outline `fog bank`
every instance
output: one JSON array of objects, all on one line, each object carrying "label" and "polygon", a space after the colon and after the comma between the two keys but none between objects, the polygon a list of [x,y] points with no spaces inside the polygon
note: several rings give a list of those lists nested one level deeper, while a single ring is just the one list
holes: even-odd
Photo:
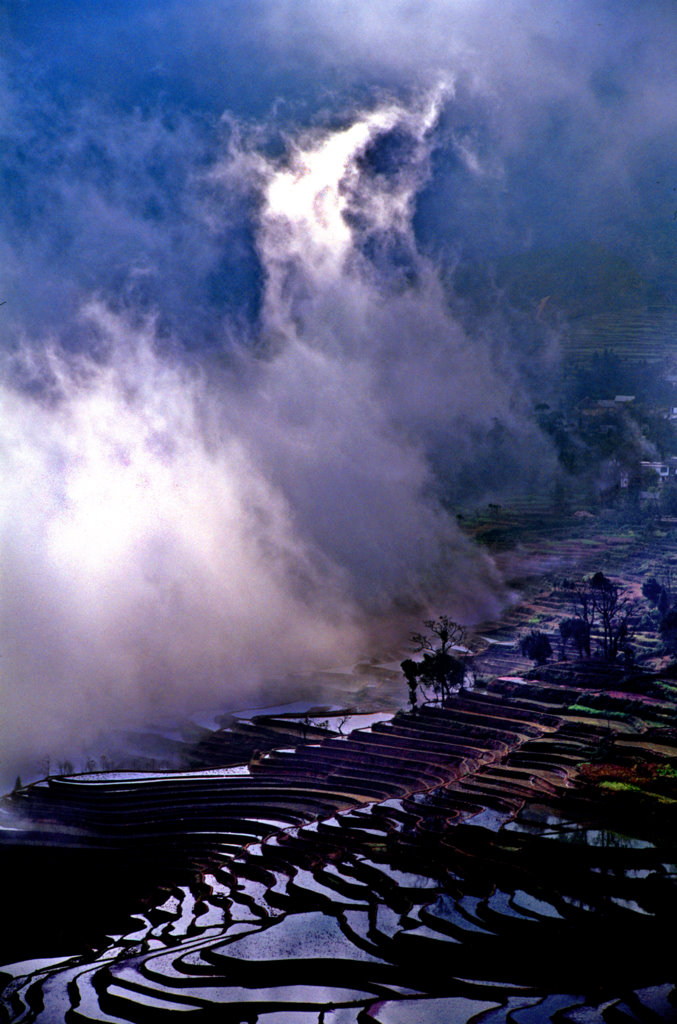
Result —
[{"label": "fog bank", "polygon": [[676,16],[670,4],[506,1],[332,2],[184,3],[125,0],[117,5],[11,1],[0,15],[6,43],[0,75],[0,394],[1,545],[0,618],[2,757],[11,764],[109,727],[249,698],[263,680],[346,663],[403,637],[427,614],[446,612],[469,624],[497,614],[509,595],[491,560],[459,531],[456,511],[552,483],[556,460],[532,417],[534,402],[557,400],[561,333],[568,309],[546,304],[552,283],[533,273],[517,309],[497,268],[518,257],[526,268],[567,265],[599,243],[631,268],[640,295],[671,302],[675,284],[675,71],[670,49]]}]

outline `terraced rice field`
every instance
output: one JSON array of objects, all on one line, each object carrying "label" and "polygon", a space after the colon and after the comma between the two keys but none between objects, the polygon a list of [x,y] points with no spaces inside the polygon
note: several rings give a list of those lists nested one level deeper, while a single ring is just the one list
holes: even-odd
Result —
[{"label": "terraced rice field", "polygon": [[[577,770],[608,747],[611,735],[667,765],[677,766],[677,736],[664,728],[661,745],[640,718],[633,724],[565,710],[552,685],[512,681],[458,694],[447,707],[427,707],[383,721],[344,723],[348,736],[277,714],[254,720],[245,727],[258,750],[245,765],[165,773],[119,773],[51,779],[14,793],[8,803],[14,818],[13,848],[25,857],[32,839],[82,859],[81,887],[96,910],[75,948],[40,942],[40,916],[28,923],[35,930],[34,957],[4,967],[1,1020],[18,1022],[161,1021],[178,1016],[199,1021],[330,1024],[481,1021],[485,1024],[668,1020],[676,1017],[674,943],[668,940],[677,911],[677,836],[631,820],[600,820],[599,809]],[[107,920],[104,905],[111,855],[128,863],[154,863],[163,890],[140,902],[124,920]],[[243,752],[241,728],[214,735],[208,755],[226,765]],[[22,908],[4,924],[6,945],[21,924]],[[569,703],[585,698],[573,689],[565,695]]]},{"label": "terraced rice field", "polygon": [[[600,570],[612,578],[636,605],[630,623],[634,632],[632,641],[638,661],[657,654],[662,645],[656,628],[650,629],[643,623],[649,608],[642,594],[642,584],[651,576],[661,579],[677,579],[677,534],[673,521],[660,522],[654,535],[626,526],[613,526],[597,514],[577,520],[576,511],[552,514],[545,502],[524,500],[501,507],[497,506],[472,522],[472,534],[477,537],[498,537],[497,547],[489,546],[495,561],[517,598],[499,620],[485,623],[477,628],[473,646],[478,655],[474,660],[475,675],[484,678],[528,671],[533,664],[519,653],[519,639],[532,628],[547,634],[556,657],[561,653],[559,622],[576,612],[570,593],[562,584],[567,579],[581,579]],[[503,543],[504,537],[520,536],[518,547]]]},{"label": "terraced rice field", "polygon": [[[446,707],[424,706],[412,715],[273,712],[230,722],[199,737],[182,754],[183,771],[117,772],[50,778],[15,792],[5,801],[0,847],[7,889],[20,896],[0,933],[0,1022],[159,1022],[181,1014],[196,1020],[272,1024],[384,1024],[476,1021],[485,1024],[623,1024],[677,1019],[677,964],[672,937],[677,909],[677,796],[664,781],[677,774],[676,685],[666,680],[663,698],[606,692],[600,708],[592,670],[584,688],[568,677],[557,684],[521,677],[533,666],[519,655],[518,635],[533,624],[557,639],[557,622],[571,610],[557,581],[565,573],[623,570],[624,584],[638,595],[644,578],[677,564],[677,538],[668,533],[658,544],[626,531],[615,539],[586,530],[552,537],[526,530],[520,550],[500,553],[504,574],[522,589],[522,600],[498,623],[486,623],[475,642],[475,688],[457,694]],[[660,792],[638,795],[626,772],[639,765]],[[656,637],[639,631],[638,654],[650,656]],[[494,515],[532,515],[527,507]]]},{"label": "terraced rice field", "polygon": [[566,346],[568,356],[578,363],[587,363],[593,352],[608,349],[620,357],[635,361],[639,359],[657,363],[674,354],[674,343],[677,336],[677,310],[669,306],[644,309],[611,311],[578,318],[570,322],[570,331]]}]

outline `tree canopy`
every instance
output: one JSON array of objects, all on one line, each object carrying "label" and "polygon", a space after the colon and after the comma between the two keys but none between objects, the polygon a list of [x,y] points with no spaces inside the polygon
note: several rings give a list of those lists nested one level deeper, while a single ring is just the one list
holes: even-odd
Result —
[{"label": "tree canopy", "polygon": [[[415,653],[423,653],[422,660],[406,659],[400,664],[409,688],[409,698],[413,709],[417,703],[417,690],[426,693],[431,691],[439,699],[447,699],[455,688],[463,685],[466,667],[463,655],[467,633],[466,629],[445,614],[438,618],[424,621],[427,632],[414,632],[409,636]],[[461,657],[457,655],[461,648]],[[458,653],[452,654],[452,650]]]},{"label": "tree canopy", "polygon": [[522,655],[535,661],[536,665],[543,665],[552,654],[552,648],[548,636],[542,632],[533,630],[520,640],[520,648]]}]

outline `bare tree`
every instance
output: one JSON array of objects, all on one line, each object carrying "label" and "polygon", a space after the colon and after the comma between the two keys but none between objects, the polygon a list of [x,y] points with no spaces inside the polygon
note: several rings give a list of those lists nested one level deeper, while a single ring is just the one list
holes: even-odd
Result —
[{"label": "bare tree", "polygon": [[467,629],[454,621],[448,615],[443,615],[435,620],[424,620],[424,624],[430,632],[426,633],[412,633],[410,639],[417,652],[423,651],[442,654],[447,654],[451,647],[465,645],[467,634]]},{"label": "bare tree", "polygon": [[601,631],[601,649],[603,658],[612,663],[631,637],[629,621],[632,609],[632,603],[627,595],[623,594],[613,582],[600,571],[589,580],[590,589],[594,592],[594,600],[598,609]]},{"label": "bare tree", "polygon": [[464,647],[467,635],[467,629],[443,614],[437,619],[423,621],[429,632],[424,633],[416,632],[411,634],[410,639],[415,653],[423,653],[423,658],[420,662],[405,658],[401,666],[409,687],[409,697],[412,709],[416,706],[417,688],[431,688],[436,697],[444,699],[450,696],[455,686],[462,686],[465,675],[465,661],[449,652],[460,647]]},{"label": "bare tree", "polygon": [[633,634],[631,619],[635,603],[608,577],[599,571],[586,580],[567,583],[574,602],[574,617],[563,621],[559,626],[563,640],[573,638],[581,656],[592,657],[592,640],[596,642],[601,658],[612,663],[622,651],[630,658],[631,652],[629,644]]}]

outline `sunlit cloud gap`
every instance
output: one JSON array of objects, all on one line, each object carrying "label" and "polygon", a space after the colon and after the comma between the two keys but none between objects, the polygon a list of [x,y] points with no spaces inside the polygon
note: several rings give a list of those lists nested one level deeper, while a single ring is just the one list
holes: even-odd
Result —
[{"label": "sunlit cloud gap", "polygon": [[[261,196],[255,239],[265,281],[258,326],[263,355],[255,356],[241,346],[228,369],[183,358],[161,337],[158,316],[129,308],[115,311],[107,297],[83,300],[78,330],[86,330],[97,355],[68,353],[56,343],[29,339],[7,360],[2,389],[2,593],[3,705],[9,759],[108,726],[245,698],[264,680],[348,662],[393,637],[393,625],[441,604],[467,623],[496,612],[506,596],[493,563],[464,537],[439,502],[432,451],[446,445],[460,465],[498,421],[522,444],[515,468],[543,443],[521,410],[519,373],[509,372],[497,340],[470,336],[453,317],[433,263],[418,250],[411,224],[416,194],[426,179],[437,117],[449,91],[440,87],[420,105],[385,102],[343,126],[293,140],[286,161],[231,150],[229,172],[255,161]],[[387,160],[369,148],[388,142],[395,151]],[[453,480],[454,462],[443,469]]]}]

